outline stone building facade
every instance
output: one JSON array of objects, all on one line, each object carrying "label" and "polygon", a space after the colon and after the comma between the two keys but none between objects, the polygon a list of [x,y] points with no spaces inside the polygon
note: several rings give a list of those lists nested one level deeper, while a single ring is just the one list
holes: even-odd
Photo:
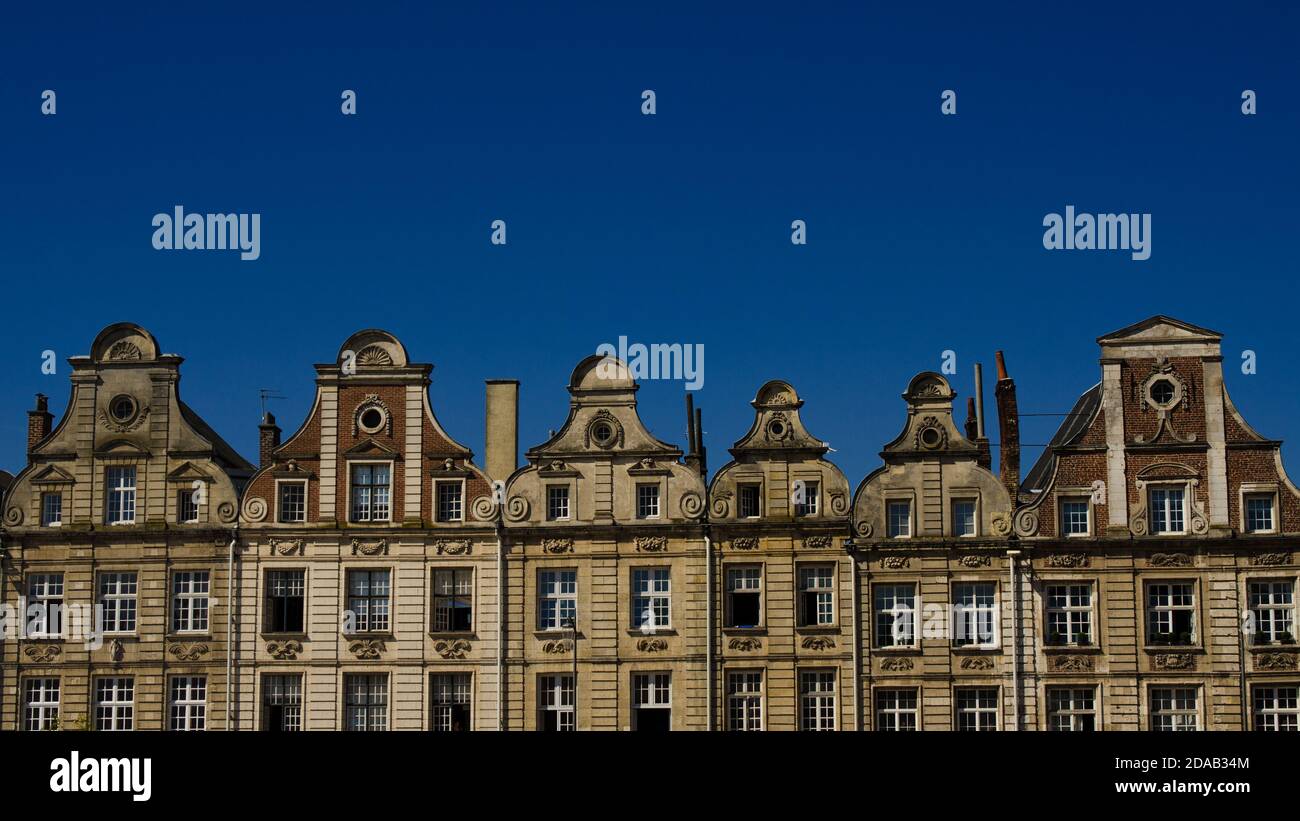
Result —
[{"label": "stone building facade", "polygon": [[[941,374],[921,372],[906,386],[902,429],[855,491],[802,421],[803,401],[789,382],[769,381],[753,397],[754,422],[710,475],[700,412],[688,400],[685,450],[656,438],[639,418],[635,382],[619,360],[594,355],[577,364],[568,385],[569,416],[549,439],[518,456],[518,383],[487,381],[485,468],[437,422],[429,396],[431,365],[413,363],[397,338],[378,329],[354,333],[316,373],[316,396],[307,417],[287,439],[269,413],[260,424],[258,466],[243,460],[178,397],[180,357],[163,353],[147,330],[126,323],[107,327],[73,364],[71,404],[57,426],[42,396],[29,416],[28,463],[16,476],[1,475],[0,603],[45,616],[0,639],[0,729],[481,730],[1031,730],[1298,729],[1300,722],[1295,615],[1300,494],[1283,472],[1279,444],[1251,430],[1225,393],[1219,334],[1164,316],[1100,337],[1102,380],[1083,394],[1022,483],[1016,387],[998,354],[996,469],[985,427],[981,381],[959,427],[952,384]],[[88,613],[102,619],[87,642],[78,631]]]}]

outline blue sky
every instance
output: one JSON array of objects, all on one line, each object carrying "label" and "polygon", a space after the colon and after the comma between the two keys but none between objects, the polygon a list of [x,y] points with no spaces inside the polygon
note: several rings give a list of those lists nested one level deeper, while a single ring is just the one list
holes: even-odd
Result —
[{"label": "blue sky", "polygon": [[[1004,348],[1026,413],[1063,413],[1099,376],[1095,337],[1160,312],[1224,332],[1228,386],[1238,407],[1265,436],[1297,440],[1295,322],[1299,11],[1281,5],[1151,9],[1125,4],[1027,5],[693,4],[370,4],[348,12],[227,2],[206,13],[172,3],[117,9],[7,8],[0,23],[0,263],[5,296],[0,334],[0,468],[22,467],[26,411],[39,390],[61,414],[68,394],[66,357],[86,353],[98,329],[117,320],[139,322],[184,357],[182,396],[248,458],[255,459],[259,387],[276,388],[288,398],[271,405],[287,431],[297,427],[313,399],[313,370],[355,329],[380,326],[400,336],[416,361],[434,362],[433,406],[447,430],[482,456],[484,378],[521,379],[521,452],[564,422],[570,369],[604,341],[704,344],[705,386],[699,393],[713,468],[750,424],[754,391],[770,377],[791,380],[806,401],[804,419],[856,485],[901,427],[908,378],[957,352],[959,405],[971,391],[971,365]],[[1152,213],[1152,258],[1140,263],[1121,252],[1044,251],[1042,218],[1070,204],[1083,211]],[[246,263],[234,252],[154,251],[151,218],[180,204],[193,211],[261,213],[261,259]],[[642,415],[661,439],[684,442],[681,382],[643,384]],[[1046,443],[1058,419],[1026,417],[1023,442]],[[1246,377],[1237,366],[1243,348],[1256,351],[1259,373]],[[358,116],[339,113],[342,89],[358,91]],[[808,245],[790,244],[791,220],[807,220]],[[508,246],[489,243],[492,220],[508,222]],[[58,114],[40,115],[40,92],[57,90]],[[957,116],[939,114],[942,90],[958,92]],[[1259,114],[1241,115],[1240,93],[1256,90]],[[656,90],[658,113],[640,114],[642,89]],[[58,374],[40,374],[43,350],[58,353]],[[1294,443],[1283,454],[1300,476]]]}]

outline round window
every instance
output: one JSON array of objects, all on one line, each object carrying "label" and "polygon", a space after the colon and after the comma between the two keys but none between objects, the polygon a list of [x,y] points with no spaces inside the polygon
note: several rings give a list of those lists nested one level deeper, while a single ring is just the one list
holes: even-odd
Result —
[{"label": "round window", "polygon": [[607,444],[614,438],[614,432],[612,426],[605,422],[601,422],[592,427],[592,438],[599,444]]},{"label": "round window", "polygon": [[1155,404],[1163,406],[1168,405],[1173,399],[1175,395],[1175,385],[1169,380],[1163,378],[1152,383],[1150,387],[1150,397]]},{"label": "round window", "polygon": [[378,431],[385,425],[385,415],[379,408],[371,407],[363,410],[359,418],[359,426],[367,432],[373,433]]},{"label": "round window", "polygon": [[937,448],[941,443],[941,433],[939,429],[934,427],[930,427],[922,430],[920,436],[921,443],[928,448]]},{"label": "round window", "polygon": [[778,437],[782,436],[784,434],[785,430],[784,424],[779,421],[775,421],[770,426],[770,431],[773,436]]},{"label": "round window", "polygon": [[119,395],[111,400],[109,407],[109,412],[113,419],[118,422],[123,423],[129,422],[135,417],[137,410],[137,405],[134,399],[126,395]]}]

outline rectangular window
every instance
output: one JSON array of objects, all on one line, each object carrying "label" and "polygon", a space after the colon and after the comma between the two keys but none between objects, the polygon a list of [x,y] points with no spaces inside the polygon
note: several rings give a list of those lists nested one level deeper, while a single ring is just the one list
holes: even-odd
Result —
[{"label": "rectangular window", "polygon": [[637,674],[633,676],[633,729],[637,731],[664,732],[671,730],[671,675],[666,673]]},{"label": "rectangular window", "polygon": [[1150,689],[1151,699],[1151,729],[1155,731],[1197,731],[1199,726],[1198,692],[1196,687],[1154,687]]},{"label": "rectangular window", "polygon": [[953,535],[959,537],[973,537],[977,535],[976,514],[976,502],[972,500],[954,500],[953,505]]},{"label": "rectangular window", "polygon": [[382,674],[348,674],[344,676],[345,720],[345,730],[350,731],[386,731],[388,722],[388,675]]},{"label": "rectangular window", "polygon": [[643,519],[658,518],[660,514],[660,489],[658,484],[641,484],[636,486],[636,518]]},{"label": "rectangular window", "polygon": [[1061,500],[1062,531],[1067,536],[1085,536],[1090,534],[1089,509],[1089,500],[1085,498],[1070,498]]},{"label": "rectangular window", "polygon": [[442,569],[434,571],[434,632],[471,632],[473,628],[473,605],[474,597],[473,570],[468,568],[459,569]]},{"label": "rectangular window", "polygon": [[802,498],[796,495],[795,516],[799,517],[816,516],[819,510],[819,483],[814,481],[803,482],[803,489]]},{"label": "rectangular window", "polygon": [[760,486],[756,484],[740,484],[738,488],[738,509],[740,518],[756,518],[761,517]]},{"label": "rectangular window", "polygon": [[111,731],[127,731],[134,729],[134,683],[132,677],[106,677],[95,679],[95,729]]},{"label": "rectangular window", "polygon": [[42,493],[41,498],[41,525],[45,527],[56,527],[62,525],[62,493]]},{"label": "rectangular window", "polygon": [[262,730],[272,732],[294,732],[303,730],[302,717],[302,675],[265,675],[263,679],[262,701],[263,717]]},{"label": "rectangular window", "polygon": [[1291,685],[1281,686],[1255,686],[1253,693],[1254,716],[1255,720],[1254,729],[1261,731],[1300,731],[1300,686]]},{"label": "rectangular window", "polygon": [[898,584],[896,585],[876,585],[874,589],[875,635],[877,647],[910,647],[915,645],[915,586],[910,584]]},{"label": "rectangular window", "polygon": [[106,518],[108,524],[129,524],[135,522],[136,468],[132,467],[111,467],[106,470],[107,509]]},{"label": "rectangular window", "polygon": [[206,676],[175,676],[171,678],[170,695],[170,729],[174,731],[200,731],[206,729]]},{"label": "rectangular window", "polygon": [[274,633],[300,633],[304,631],[305,601],[305,570],[279,570],[267,572],[266,583],[267,631]]},{"label": "rectangular window", "polygon": [[1046,587],[1048,644],[1057,646],[1076,645],[1086,646],[1092,644],[1092,585],[1088,583],[1072,584],[1050,584]]},{"label": "rectangular window", "polygon": [[1294,586],[1292,581],[1261,581],[1248,583],[1249,607],[1254,620],[1253,644],[1259,645],[1295,643],[1294,628]]},{"label": "rectangular window", "polygon": [[726,614],[726,628],[752,628],[762,626],[761,606],[762,584],[762,568],[759,566],[727,567],[726,578],[727,591]]},{"label": "rectangular window", "polygon": [[178,492],[177,508],[178,514],[178,523],[197,523],[199,518],[198,492],[193,489],[183,489]]},{"label": "rectangular window", "polygon": [[132,633],[136,630],[137,612],[138,578],[136,572],[106,572],[99,575],[99,596],[103,619],[103,631],[111,633]]},{"label": "rectangular window", "polygon": [[540,606],[539,619],[539,630],[555,630],[567,627],[569,622],[576,619],[576,570],[557,570],[553,571],[542,571],[539,575]]},{"label": "rectangular window", "polygon": [[908,538],[911,534],[911,519],[910,515],[911,505],[910,501],[892,501],[887,503],[887,537],[892,538]]},{"label": "rectangular window", "polygon": [[573,675],[541,675],[539,679],[539,729],[545,731],[572,731],[576,729],[575,695]]},{"label": "rectangular window", "polygon": [[552,521],[568,520],[570,516],[570,500],[569,487],[565,485],[552,485],[547,487],[547,520]]},{"label": "rectangular window", "polygon": [[798,572],[799,598],[799,626],[806,627],[835,625],[834,592],[834,567],[827,565],[816,566],[800,566]]},{"label": "rectangular window", "polygon": [[992,583],[966,583],[954,585],[953,590],[954,646],[969,646],[974,645],[989,646],[996,643],[996,585]]},{"label": "rectangular window", "polygon": [[386,569],[374,570],[351,570],[347,572],[348,594],[347,608],[353,617],[352,632],[387,632],[390,628],[390,571]]},{"label": "rectangular window", "polygon": [[352,522],[381,522],[390,520],[390,466],[386,464],[360,464],[351,466],[351,506]]},{"label": "rectangular window", "polygon": [[763,727],[763,674],[761,670],[729,671],[727,678],[727,692],[728,730],[733,731],[761,731]]},{"label": "rectangular window", "polygon": [[639,568],[633,570],[633,602],[632,627],[647,631],[670,628],[671,591],[670,572],[668,568]]},{"label": "rectangular window", "polygon": [[876,691],[876,731],[917,731],[919,723],[919,705],[918,692],[914,687],[904,689],[881,689]]},{"label": "rectangular window", "polygon": [[463,520],[463,483],[459,481],[442,481],[436,482],[437,500],[437,522],[458,522]]},{"label": "rectangular window", "polygon": [[1245,527],[1247,532],[1256,533],[1274,532],[1274,496],[1270,494],[1250,494],[1245,497]]},{"label": "rectangular window", "polygon": [[998,688],[955,688],[955,693],[958,731],[994,731],[998,729]]},{"label": "rectangular window", "polygon": [[466,732],[471,730],[471,673],[433,675],[431,681],[432,699],[431,730],[438,732]]},{"label": "rectangular window", "polygon": [[1194,599],[1194,585],[1190,583],[1153,583],[1148,585],[1147,594],[1148,643],[1153,645],[1174,646],[1191,646],[1195,640]]},{"label": "rectangular window", "polygon": [[172,632],[206,632],[209,628],[209,592],[210,580],[208,571],[178,571],[173,574],[172,601]]},{"label": "rectangular window", "polygon": [[800,730],[809,731],[833,731],[836,726],[836,678],[834,670],[801,670],[799,674],[800,718]]},{"label": "rectangular window", "polygon": [[36,638],[56,638],[62,636],[63,625],[64,582],[63,573],[47,573],[28,575],[27,594],[28,608],[37,607],[35,614],[29,616],[29,635]]},{"label": "rectangular window", "polygon": [[60,700],[60,680],[56,678],[33,678],[24,680],[24,729],[30,731],[54,730],[59,728]]},{"label": "rectangular window", "polygon": [[293,523],[306,522],[306,482],[290,481],[279,483],[279,503],[278,520],[282,523]]},{"label": "rectangular window", "polygon": [[1049,707],[1049,729],[1053,731],[1094,731],[1096,727],[1095,691],[1092,687],[1076,688],[1061,687],[1048,689]]},{"label": "rectangular window", "polygon": [[1164,488],[1153,488],[1149,491],[1150,525],[1150,532],[1154,534],[1164,533],[1175,534],[1185,533],[1185,487],[1166,487]]}]

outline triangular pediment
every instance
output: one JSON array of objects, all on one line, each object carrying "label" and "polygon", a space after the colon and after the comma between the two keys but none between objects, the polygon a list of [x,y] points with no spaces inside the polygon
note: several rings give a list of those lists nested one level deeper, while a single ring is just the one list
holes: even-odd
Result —
[{"label": "triangular pediment", "polygon": [[145,448],[127,440],[120,439],[108,442],[104,444],[96,450],[96,454],[101,456],[110,455],[150,456],[149,451]]},{"label": "triangular pediment", "polygon": [[195,465],[191,462],[186,462],[167,474],[168,481],[177,482],[191,482],[196,480],[203,481],[212,481],[212,476],[208,473]]},{"label": "triangular pediment", "polygon": [[1223,335],[1218,332],[1163,315],[1156,315],[1137,323],[1110,333],[1098,338],[1098,344],[1116,344],[1154,342],[1191,342],[1216,343],[1221,341]]},{"label": "triangular pediment", "polygon": [[31,480],[32,484],[70,484],[75,483],[75,479],[69,474],[55,465],[48,465],[34,474]]},{"label": "triangular pediment", "polygon": [[397,451],[382,444],[372,439],[366,439],[344,452],[346,456],[357,456],[378,455],[396,457],[399,455]]}]

